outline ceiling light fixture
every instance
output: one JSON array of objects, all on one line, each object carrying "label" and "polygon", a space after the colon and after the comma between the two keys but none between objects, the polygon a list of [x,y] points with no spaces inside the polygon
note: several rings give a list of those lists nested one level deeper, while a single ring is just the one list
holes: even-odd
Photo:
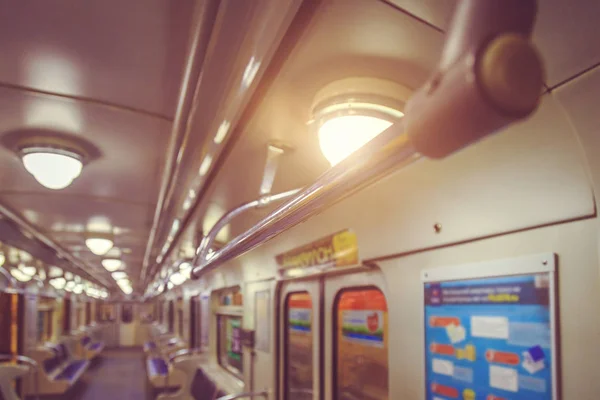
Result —
[{"label": "ceiling light fixture", "polygon": [[106,270],[110,272],[114,272],[118,270],[122,267],[123,263],[122,260],[118,259],[107,258],[102,260],[102,265]]},{"label": "ceiling light fixture", "polygon": [[183,284],[186,280],[185,276],[181,273],[180,272],[176,272],[172,274],[169,279],[169,282],[176,286]]},{"label": "ceiling light fixture", "polygon": [[23,264],[18,265],[18,269],[28,276],[33,277],[37,272],[37,271],[36,267],[32,266],[27,266]]},{"label": "ceiling light fixture", "polygon": [[84,241],[89,250],[96,255],[101,256],[106,255],[109,250],[111,250],[114,245],[114,243],[112,239],[108,237],[97,234],[93,234],[93,237],[89,237]]},{"label": "ceiling light fixture", "polygon": [[405,103],[411,94],[410,90],[394,82],[375,78],[357,77],[359,78],[348,78],[333,82],[318,92],[313,103],[312,112],[312,122],[316,125],[321,151],[332,166],[337,164],[401,119],[404,115],[402,111]]},{"label": "ceiling light fixture", "polygon": [[50,266],[48,275],[51,278],[61,277],[63,275],[63,271],[61,268],[54,266]]},{"label": "ceiling light fixture", "polygon": [[58,290],[62,290],[65,286],[67,282],[66,282],[65,278],[59,277],[61,278],[56,278],[49,281],[49,284]]},{"label": "ceiling light fixture", "polygon": [[221,144],[225,138],[229,130],[230,126],[231,125],[229,121],[225,120],[220,124],[220,125],[214,138],[214,143],[217,144]]},{"label": "ceiling light fixture", "polygon": [[25,273],[19,269],[12,269],[11,271],[11,275],[16,279],[21,282],[27,282],[31,280],[32,278],[32,276]]},{"label": "ceiling light fixture", "polygon": [[113,279],[118,280],[116,281],[127,278],[127,274],[123,271],[116,271],[118,272],[113,272],[112,275]]},{"label": "ceiling light fixture", "polygon": [[0,267],[3,266],[6,260],[6,258],[3,252],[0,252]]},{"label": "ceiling light fixture", "polygon": [[190,279],[191,275],[192,266],[191,265],[189,262],[183,262],[179,267],[181,275],[183,276],[185,280]]},{"label": "ceiling light fixture", "polygon": [[20,155],[25,168],[40,184],[49,189],[58,190],[68,187],[81,173],[83,166],[83,157],[77,152],[60,148],[55,148],[51,146],[38,145],[36,146],[21,148]]},{"label": "ceiling light fixture", "polygon": [[212,163],[212,156],[208,153],[203,160],[199,169],[199,175],[202,176],[206,175],[210,168]]}]

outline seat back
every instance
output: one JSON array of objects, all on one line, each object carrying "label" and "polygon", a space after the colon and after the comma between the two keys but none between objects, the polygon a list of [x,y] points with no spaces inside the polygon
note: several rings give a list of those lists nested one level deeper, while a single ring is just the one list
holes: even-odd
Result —
[{"label": "seat back", "polygon": [[196,400],[213,400],[216,398],[218,391],[216,384],[205,374],[201,368],[198,368],[191,383],[190,392],[191,396]]},{"label": "seat back", "polygon": [[91,337],[86,335],[87,336],[83,336],[81,340],[81,344],[85,347],[89,345],[91,341]]}]

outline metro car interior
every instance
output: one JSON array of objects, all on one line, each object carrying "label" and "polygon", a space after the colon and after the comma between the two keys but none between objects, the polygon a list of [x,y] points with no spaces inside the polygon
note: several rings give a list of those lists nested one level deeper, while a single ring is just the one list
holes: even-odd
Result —
[{"label": "metro car interior", "polygon": [[275,400],[597,400],[600,389],[596,363],[600,358],[600,264],[597,190],[600,186],[600,113],[594,109],[600,102],[600,2],[545,0],[24,0],[0,5],[0,400],[41,399]]}]

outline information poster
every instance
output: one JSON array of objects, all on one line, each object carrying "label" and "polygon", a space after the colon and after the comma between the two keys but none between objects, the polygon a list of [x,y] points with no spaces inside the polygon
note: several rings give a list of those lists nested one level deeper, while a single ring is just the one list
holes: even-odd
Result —
[{"label": "information poster", "polygon": [[270,352],[270,330],[271,326],[270,309],[270,290],[256,292],[255,303],[255,310],[256,314],[255,319],[255,349],[266,352]]},{"label": "information poster", "polygon": [[460,399],[469,400],[554,400],[555,353],[553,325],[554,312],[553,301],[553,271],[543,271],[526,274],[440,281],[431,280],[424,283],[426,372],[426,400]]}]

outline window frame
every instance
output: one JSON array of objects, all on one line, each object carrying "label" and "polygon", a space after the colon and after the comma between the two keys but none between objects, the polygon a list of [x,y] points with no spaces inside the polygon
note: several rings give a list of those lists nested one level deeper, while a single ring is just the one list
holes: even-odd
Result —
[{"label": "window frame", "polygon": [[235,318],[239,319],[240,323],[240,330],[243,325],[243,315],[238,313],[230,312],[223,312],[221,311],[216,313],[216,317],[217,319],[216,323],[217,333],[216,337],[217,341],[216,346],[216,353],[217,361],[218,365],[242,381],[244,378],[244,373],[243,366],[244,362],[243,345],[242,346],[242,357],[241,361],[242,365],[242,370],[238,370],[238,369],[232,366],[224,364],[221,359],[220,349],[221,349],[222,340],[220,332],[221,326],[221,318]]},{"label": "window frame", "polygon": [[[386,308],[387,306],[387,298],[383,289],[376,285],[370,284],[368,285],[363,285],[343,287],[336,292],[334,300],[332,304],[332,353],[332,365],[331,388],[332,400],[339,400],[338,385],[338,375],[339,333],[339,320],[338,311],[340,300],[343,294],[347,292],[352,292],[368,290],[376,290],[383,294],[386,301]],[[389,362],[390,358],[389,347],[387,353],[388,389],[388,400],[389,398]],[[388,329],[389,327],[389,309],[388,312]],[[384,333],[388,334],[389,329]]]},{"label": "window frame", "polygon": [[[289,299],[296,294],[305,294],[309,296],[311,300],[311,328],[312,342],[311,346],[313,350],[313,354],[311,354],[311,370],[312,374],[311,379],[312,386],[314,386],[314,353],[315,339],[314,322],[315,318],[313,297],[308,290],[294,290],[286,293],[284,304],[284,316],[283,321],[284,325],[283,346],[283,400],[289,400],[290,394],[289,389],[289,336],[290,332],[289,317]],[[317,341],[320,339],[317,336]],[[318,331],[317,334],[321,335]]]}]

